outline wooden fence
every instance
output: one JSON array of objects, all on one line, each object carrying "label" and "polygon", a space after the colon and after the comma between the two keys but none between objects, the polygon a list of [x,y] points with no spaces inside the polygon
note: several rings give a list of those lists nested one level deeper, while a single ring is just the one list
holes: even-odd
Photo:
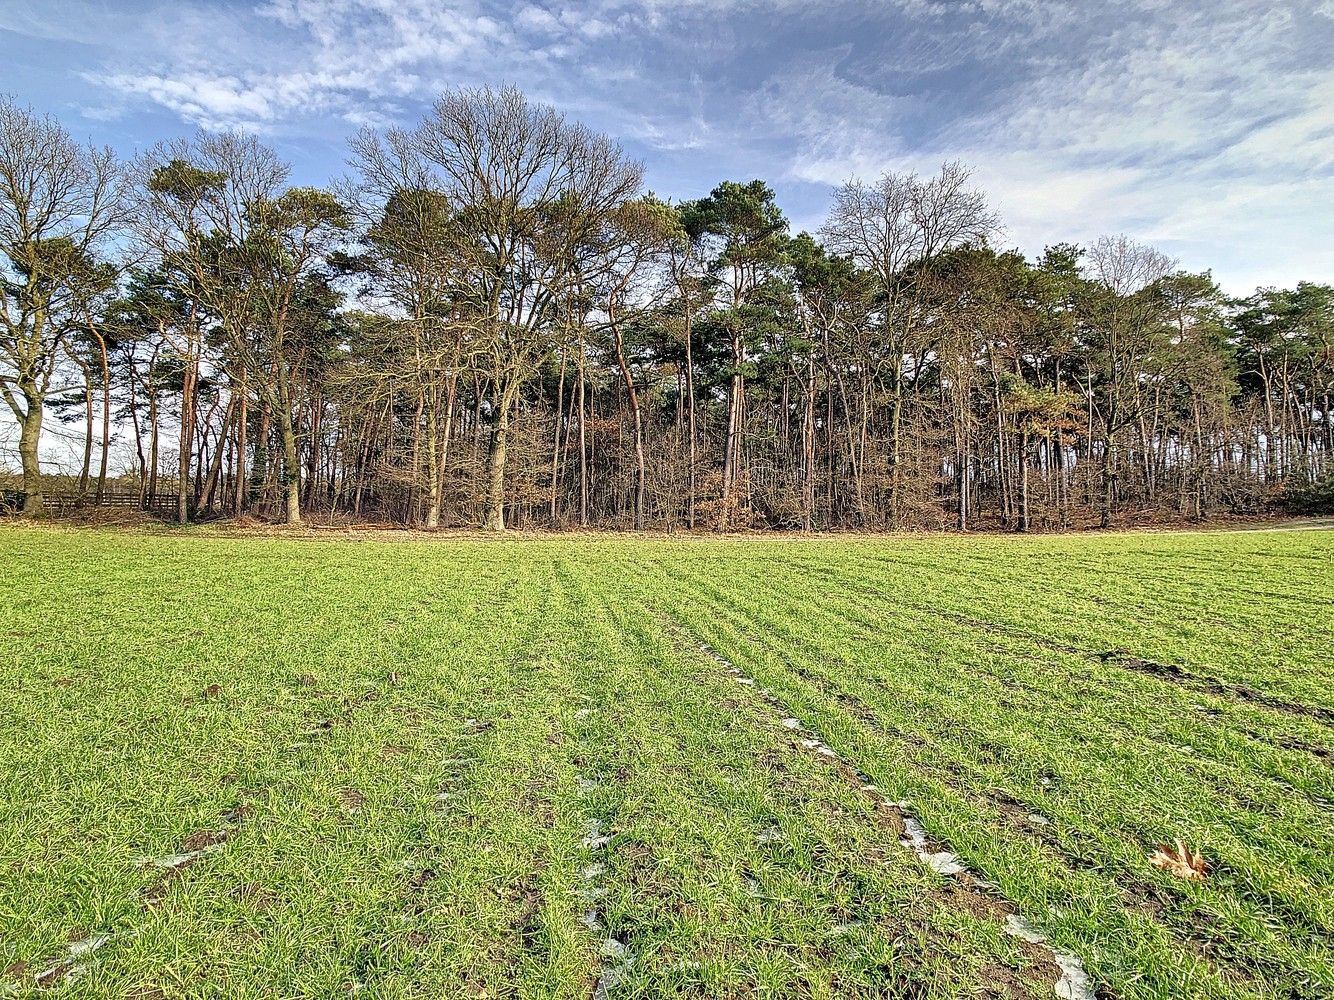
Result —
[{"label": "wooden fence", "polygon": [[[106,488],[99,497],[94,487],[83,493],[62,489],[43,491],[44,505],[48,513],[63,514],[79,509],[94,508],[110,508],[147,511],[168,516],[174,515],[177,508],[177,496],[173,493],[160,493],[153,499],[141,499],[139,491],[121,488]],[[27,496],[22,491],[6,489],[0,492],[0,514],[18,512]]]}]

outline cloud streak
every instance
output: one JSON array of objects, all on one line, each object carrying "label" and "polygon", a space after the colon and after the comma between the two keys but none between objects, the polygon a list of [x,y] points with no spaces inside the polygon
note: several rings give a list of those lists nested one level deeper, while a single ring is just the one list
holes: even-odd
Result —
[{"label": "cloud streak", "polygon": [[31,1],[0,13],[0,27],[36,46],[80,48],[68,71],[92,84],[88,116],[164,114],[206,130],[240,126],[278,136],[332,136],[360,125],[413,121],[433,95],[454,84],[513,83],[621,138],[649,163],[650,182],[664,195],[690,196],[725,176],[771,179],[797,222],[815,226],[827,205],[829,187],[853,175],[874,176],[887,169],[931,169],[947,158],[970,162],[1008,222],[1010,238],[1029,253],[1058,240],[1089,240],[1102,231],[1126,231],[1158,242],[1194,269],[1214,264],[1228,287],[1241,293],[1250,283],[1334,279],[1334,251],[1324,245],[1334,220],[1334,8],[1329,0],[1298,0],[1272,9],[1248,0],[1126,0],[1097,6],[1076,0],[837,0],[817,5],[788,0],[271,0],[238,7],[209,0],[145,0],[115,13],[89,0]]}]

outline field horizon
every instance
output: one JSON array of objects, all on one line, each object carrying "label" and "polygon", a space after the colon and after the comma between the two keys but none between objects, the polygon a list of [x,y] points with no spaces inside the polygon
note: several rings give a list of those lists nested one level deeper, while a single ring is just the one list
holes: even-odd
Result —
[{"label": "field horizon", "polygon": [[134,996],[819,997],[1312,998],[1334,994],[1334,683],[1333,534],[1315,525],[1063,534],[737,535],[260,530],[0,525],[0,858],[0,995]]}]

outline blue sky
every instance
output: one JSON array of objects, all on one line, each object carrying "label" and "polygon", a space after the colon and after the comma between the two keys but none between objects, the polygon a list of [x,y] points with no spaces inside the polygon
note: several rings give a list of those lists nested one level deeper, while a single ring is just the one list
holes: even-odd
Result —
[{"label": "blue sky", "polygon": [[1334,278],[1334,0],[1119,0],[235,0],[5,0],[0,6],[0,90],[60,117],[73,132],[111,145],[123,154],[195,128],[245,127],[259,132],[293,164],[296,181],[322,184],[344,171],[344,138],[361,125],[416,122],[434,94],[451,85],[511,83],[620,139],[646,166],[649,186],[662,196],[695,197],[723,178],[769,180],[795,227],[816,228],[827,210],[830,187],[851,176],[873,177],[887,169],[929,171],[948,158],[968,162],[1007,225],[1006,242],[1034,254],[1048,243],[1120,231],[1153,243],[1193,270],[1211,268],[1227,290],[1241,295],[1257,285]]}]

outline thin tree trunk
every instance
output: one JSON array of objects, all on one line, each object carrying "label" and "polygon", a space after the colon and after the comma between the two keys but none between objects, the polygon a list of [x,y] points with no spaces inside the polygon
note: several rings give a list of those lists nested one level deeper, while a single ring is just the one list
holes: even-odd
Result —
[{"label": "thin tree trunk", "polygon": [[566,350],[562,347],[559,373],[557,397],[554,408],[554,426],[551,463],[551,476],[549,502],[549,520],[552,527],[557,526],[557,494],[560,469],[559,465],[565,377],[567,365]]},{"label": "thin tree trunk", "polygon": [[101,449],[98,477],[94,502],[101,504],[104,497],[108,472],[109,451],[111,434],[111,383],[108,353],[105,339],[94,329],[93,334],[98,345],[102,383],[102,404]]},{"label": "thin tree trunk", "polygon": [[624,355],[624,343],[614,304],[609,304],[609,321],[613,334],[617,362],[625,386],[632,415],[636,458],[636,476],[633,505],[633,525],[635,530],[642,530],[644,523],[644,510],[646,467],[642,416],[637,392]]},{"label": "thin tree trunk", "polygon": [[248,496],[247,467],[246,468],[248,423],[248,394],[245,373],[242,371],[240,379],[232,392],[239,399],[236,436],[236,450],[235,489],[234,503],[236,516],[240,516],[246,508]]},{"label": "thin tree trunk", "polygon": [[225,442],[230,438],[230,429],[234,416],[236,404],[236,399],[233,394],[229,399],[224,415],[222,425],[206,477],[199,504],[200,509],[211,512],[214,504],[214,498],[217,490],[225,449]]},{"label": "thin tree trunk", "polygon": [[588,523],[589,491],[587,437],[586,433],[585,362],[586,351],[582,327],[579,340],[578,376],[579,440],[580,506],[580,527],[587,527]]},{"label": "thin tree trunk", "polygon": [[496,424],[491,437],[488,455],[488,473],[486,507],[483,529],[498,532],[505,530],[505,478],[510,417],[510,408],[517,394],[518,379],[510,378],[497,402]]}]

